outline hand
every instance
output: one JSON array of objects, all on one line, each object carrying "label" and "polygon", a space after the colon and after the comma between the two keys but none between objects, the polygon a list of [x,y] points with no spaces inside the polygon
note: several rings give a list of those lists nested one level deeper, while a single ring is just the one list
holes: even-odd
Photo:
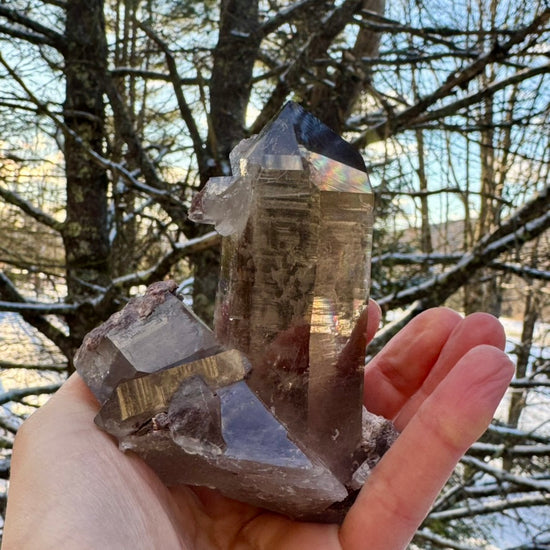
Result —
[{"label": "hand", "polygon": [[[3,550],[78,549],[164,549],[361,550],[391,550],[405,548],[463,453],[484,432],[513,374],[513,365],[503,352],[505,337],[500,323],[488,314],[475,314],[464,319],[447,308],[425,311],[405,327],[366,368],[365,403],[370,411],[392,419],[402,434],[376,467],[341,526],[294,522],[284,517],[231,500],[205,488],[165,487],[147,465],[134,455],[121,453],[111,437],[97,429],[92,421],[99,407],[96,401],[78,375],[73,375],[49,402],[24,423],[15,440]],[[370,303],[367,338],[371,339],[381,318],[377,305]]]}]

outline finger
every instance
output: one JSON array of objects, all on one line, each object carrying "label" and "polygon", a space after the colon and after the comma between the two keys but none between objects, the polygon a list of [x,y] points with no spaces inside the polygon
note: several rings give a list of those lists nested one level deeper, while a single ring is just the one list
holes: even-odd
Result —
[{"label": "finger", "polygon": [[367,320],[366,333],[366,340],[368,344],[374,337],[379,327],[380,323],[381,315],[381,311],[380,307],[374,300],[370,299],[368,305],[366,309]]},{"label": "finger", "polygon": [[449,336],[462,319],[458,313],[446,308],[434,308],[426,311],[417,316],[388,343],[385,347],[367,366],[365,372],[365,405],[370,412],[393,419],[405,403],[420,387],[436,362]]},{"label": "finger", "polygon": [[419,389],[407,402],[394,420],[397,429],[402,430],[424,401],[435,389],[447,375],[460,358],[470,350],[480,345],[486,344],[504,350],[506,338],[503,327],[497,319],[491,315],[484,313],[474,313],[458,323],[446,342],[436,363]]},{"label": "finger", "polygon": [[502,351],[490,346],[480,346],[466,353],[443,381],[425,401],[394,444],[374,470],[350,511],[341,529],[342,546],[347,550],[364,549],[374,550],[405,548],[426,515],[436,497],[453,470],[457,462],[470,445],[481,435],[490,421],[509,383],[514,371],[512,363]]}]

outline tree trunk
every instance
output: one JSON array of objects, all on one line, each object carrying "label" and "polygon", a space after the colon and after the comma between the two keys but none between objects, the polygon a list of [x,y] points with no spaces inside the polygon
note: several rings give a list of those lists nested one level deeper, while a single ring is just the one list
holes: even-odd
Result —
[{"label": "tree trunk", "polygon": [[210,87],[211,122],[208,145],[217,162],[216,173],[211,173],[207,176],[229,173],[228,157],[231,150],[245,136],[245,117],[251,89],[253,67],[259,50],[258,25],[258,0],[222,0],[221,5],[219,36],[213,58],[213,68]]},{"label": "tree trunk", "polygon": [[[380,33],[362,27],[352,48],[342,51],[343,58],[338,72],[332,77],[325,74],[326,69],[322,69],[318,76],[318,84],[312,88],[306,107],[337,133],[342,133],[347,119],[353,111],[360,96],[370,85],[372,77],[372,69],[364,63],[363,58],[377,58],[379,51]],[[383,16],[385,9],[385,0],[364,0],[360,8]],[[325,81],[334,81],[334,86],[326,86]],[[348,13],[351,20],[356,7]],[[320,50],[320,54],[325,55],[325,50]]]},{"label": "tree trunk", "polygon": [[[108,181],[106,171],[91,159],[86,150],[91,150],[103,154],[105,136],[104,131],[104,113],[103,88],[107,51],[102,0],[73,0],[67,3],[65,36],[67,45],[65,52],[66,96],[64,107],[64,119],[67,127],[80,137],[78,141],[69,134],[65,136],[66,191],[67,195],[66,218],[63,230],[63,240],[65,245],[68,301],[80,303],[94,296],[97,286],[106,287],[110,279],[110,268],[107,211],[107,193]],[[78,347],[82,338],[99,320],[90,306],[90,312],[72,315],[67,318],[74,347]]]}]

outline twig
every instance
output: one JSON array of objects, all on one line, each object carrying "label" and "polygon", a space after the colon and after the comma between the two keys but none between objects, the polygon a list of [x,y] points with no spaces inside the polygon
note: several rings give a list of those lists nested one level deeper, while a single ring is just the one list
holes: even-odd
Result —
[{"label": "twig", "polygon": [[35,395],[51,394],[57,391],[62,384],[51,384],[51,385],[31,387],[25,388],[19,388],[8,391],[0,395],[0,405],[7,403],[11,401],[18,401],[23,398],[28,396]]}]

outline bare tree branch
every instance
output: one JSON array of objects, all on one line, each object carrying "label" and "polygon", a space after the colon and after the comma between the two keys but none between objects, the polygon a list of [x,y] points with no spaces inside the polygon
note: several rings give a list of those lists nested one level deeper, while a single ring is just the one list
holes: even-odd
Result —
[{"label": "bare tree branch", "polygon": [[10,475],[11,461],[10,459],[0,459],[0,478],[5,480],[9,479]]},{"label": "bare tree branch", "polygon": [[74,304],[54,303],[50,304],[46,303],[24,302],[20,302],[0,301],[0,310],[5,311],[20,313],[20,314],[29,313],[43,315],[53,314],[62,315],[73,313],[77,310],[79,306]]},{"label": "bare tree branch", "polygon": [[[499,425],[492,423],[487,430],[488,433],[506,441],[507,442],[511,441],[514,445],[518,442],[532,441],[546,444],[549,442],[549,438],[530,431],[529,432],[517,429],[518,428],[511,428],[507,426]],[[478,444],[475,442],[474,446]]]},{"label": "bare tree branch", "polygon": [[0,62],[26,93],[30,101],[36,105],[38,112],[48,117],[72,139],[81,146],[84,152],[100,165],[121,175],[127,183],[138,190],[154,197],[157,201],[171,216],[175,223],[184,224],[187,219],[187,209],[177,197],[169,190],[167,185],[159,178],[153,165],[133,128],[132,123],[120,96],[111,80],[107,78],[107,90],[115,115],[118,119],[121,126],[120,132],[123,137],[139,162],[142,174],[145,179],[145,183],[140,182],[133,174],[120,164],[108,160],[89,148],[81,138],[43,104],[38,99],[5,61],[0,53]]},{"label": "bare tree branch", "polygon": [[203,235],[174,246],[173,250],[163,257],[162,259],[149,269],[136,273],[129,274],[118,278],[113,281],[113,286],[124,287],[128,287],[140,284],[148,285],[155,281],[160,280],[166,275],[174,264],[181,259],[217,246],[221,243],[221,236],[216,232],[210,232]]},{"label": "bare tree branch", "polygon": [[476,502],[472,502],[467,506],[459,507],[443,511],[430,513],[428,516],[428,521],[448,521],[452,519],[460,519],[464,518],[490,514],[518,508],[524,508],[536,506],[547,506],[550,502],[550,495],[542,494],[544,495],[527,495],[515,498],[511,498],[480,503]]},{"label": "bare tree branch", "polygon": [[12,27],[6,25],[0,24],[0,33],[4,34],[11,37],[24,40],[29,43],[36,45],[46,45],[56,47],[56,44],[47,38],[42,35],[19,29]]},{"label": "bare tree branch", "polygon": [[66,364],[34,364],[18,363],[11,361],[0,360],[0,369],[22,369],[26,370],[49,371],[58,371],[65,372],[69,366]]},{"label": "bare tree branch", "polygon": [[545,271],[538,269],[532,268],[528,266],[519,265],[515,264],[503,263],[495,261],[496,262],[491,262],[490,267],[504,272],[511,273],[517,275],[521,277],[526,277],[531,279],[540,280],[550,281],[550,271]]},{"label": "bare tree branch", "polygon": [[[110,75],[114,77],[122,77],[126,76],[139,77],[148,80],[157,80],[169,82],[173,82],[173,78],[171,74],[164,73],[150,70],[146,70],[132,67],[115,67],[109,71]],[[178,77],[177,83],[180,85],[187,85],[191,86],[200,84],[200,78],[190,78]]]},{"label": "bare tree branch", "polygon": [[0,185],[0,196],[9,203],[19,208],[24,212],[39,222],[53,229],[58,232],[61,232],[63,227],[63,223],[58,221],[32,204],[16,193],[5,188]]},{"label": "bare tree branch", "polygon": [[418,117],[439,100],[450,95],[455,88],[462,87],[479,75],[488,64],[504,60],[513,46],[522,42],[530,35],[536,32],[547,23],[550,18],[550,9],[546,9],[535,16],[530,24],[512,33],[504,44],[496,44],[487,52],[481,55],[472,63],[464,69],[448,76],[445,82],[432,93],[405,110],[390,117],[380,124],[366,131],[352,143],[357,147],[363,147],[367,144],[386,139],[403,128],[412,124]]},{"label": "bare tree branch", "polygon": [[0,415],[0,428],[1,428],[10,433],[15,435],[20,427],[23,421],[20,417],[12,414],[8,416]]},{"label": "bare tree branch", "polygon": [[432,545],[442,548],[447,549],[449,548],[455,550],[476,550],[476,547],[471,546],[462,544],[444,537],[437,535],[425,529],[421,529],[415,533],[415,539],[427,541]]},{"label": "bare tree branch", "polygon": [[[112,79],[106,77],[105,88],[113,110],[119,134],[129,148],[129,155],[136,160],[146,183],[141,183],[119,164],[109,162],[95,154],[93,156],[99,161],[111,166],[116,167],[129,183],[134,186],[139,186],[141,190],[154,195],[158,202],[169,214],[177,225],[184,226],[187,216],[187,210],[169,189],[167,183],[162,181],[141,142],[136,132],[126,107]],[[94,154],[89,150],[88,154]]]},{"label": "bare tree branch", "polygon": [[261,24],[257,32],[262,38],[273,32],[286,23],[300,16],[301,13],[306,12],[319,2],[316,0],[300,0],[289,6],[279,10],[276,14]]},{"label": "bare tree branch", "polygon": [[59,388],[61,384],[51,384],[49,385],[14,389],[0,394],[0,405],[7,403],[11,401],[19,401],[24,397],[41,395],[55,393]]},{"label": "bare tree branch", "polygon": [[[58,346],[64,353],[69,353],[71,349],[69,339],[62,331],[47,321],[43,315],[38,312],[26,310],[21,312],[23,319],[38,330]],[[17,290],[13,284],[3,272],[0,272],[0,297],[11,302],[24,304],[26,301]]]},{"label": "bare tree branch", "polygon": [[550,379],[545,380],[541,380],[525,378],[519,378],[521,379],[512,380],[509,387],[516,388],[535,388],[539,387],[541,388],[546,387],[550,387]]},{"label": "bare tree branch", "polygon": [[321,54],[326,52],[330,44],[336,36],[340,34],[356,12],[362,7],[362,0],[345,0],[341,5],[332,9],[319,23],[319,30],[316,34],[309,37],[305,45],[287,69],[280,77],[276,86],[250,129],[250,134],[257,134],[276,113],[289,92],[298,84],[303,75],[303,67],[308,65],[308,60],[318,58]]},{"label": "bare tree branch", "polygon": [[[397,253],[389,252],[377,256],[373,256],[371,264],[376,265],[380,264],[384,266],[405,265],[451,265],[455,264],[463,259],[464,253],[455,253],[451,254],[437,253],[424,254],[418,253]],[[513,274],[522,277],[526,277],[537,280],[550,280],[550,271],[532,268],[528,266],[492,261],[487,265],[493,269]]]},{"label": "bare tree branch", "polygon": [[461,463],[474,467],[476,470],[485,472],[494,478],[499,481],[506,481],[520,487],[528,487],[534,490],[546,492],[550,491],[550,480],[546,479],[535,479],[524,476],[514,475],[500,468],[492,466],[483,461],[471,456],[466,456],[461,459]]},{"label": "bare tree branch", "polygon": [[465,254],[459,263],[453,268],[432,278],[421,285],[401,291],[394,295],[380,299],[379,303],[382,307],[391,309],[403,306],[422,299],[424,308],[441,303],[465,283],[474,272],[486,266],[503,252],[517,247],[541,234],[550,227],[550,187],[546,187],[544,191],[527,203],[504,223],[484,238],[480,240],[470,253]]},{"label": "bare tree branch", "polygon": [[496,444],[481,442],[475,442],[468,451],[468,455],[478,457],[501,457],[506,456],[516,458],[525,457],[546,456],[550,456],[550,441],[546,437],[546,443],[542,444],[509,445],[506,443],[500,443]]},{"label": "bare tree branch", "polygon": [[417,117],[412,124],[417,125],[421,125],[456,113],[460,110],[473,104],[477,103],[486,98],[507,87],[542,74],[550,73],[550,62],[537,67],[524,69],[504,79],[492,83],[488,86],[473,94],[471,94],[455,102],[450,103],[439,109],[429,111],[424,114]]},{"label": "bare tree branch", "polygon": [[172,84],[182,118],[187,126],[193,146],[193,149],[197,160],[200,173],[206,173],[207,169],[207,163],[206,152],[203,145],[203,140],[196,124],[191,110],[185,98],[181,84],[181,78],[179,75],[174,57],[167,44],[148,26],[140,21],[136,21],[137,24],[146,34],[150,38],[159,46],[165,55],[166,61],[170,76],[170,80]]},{"label": "bare tree branch", "polygon": [[[18,10],[9,8],[7,6],[0,4],[0,16],[4,17],[11,22],[33,31],[32,37],[37,37],[42,36],[45,44],[52,46],[61,51],[65,46],[64,36],[34,20],[26,16]],[[5,27],[6,34],[10,34],[10,29],[16,32],[12,36],[16,37],[21,31],[9,27]]]}]

